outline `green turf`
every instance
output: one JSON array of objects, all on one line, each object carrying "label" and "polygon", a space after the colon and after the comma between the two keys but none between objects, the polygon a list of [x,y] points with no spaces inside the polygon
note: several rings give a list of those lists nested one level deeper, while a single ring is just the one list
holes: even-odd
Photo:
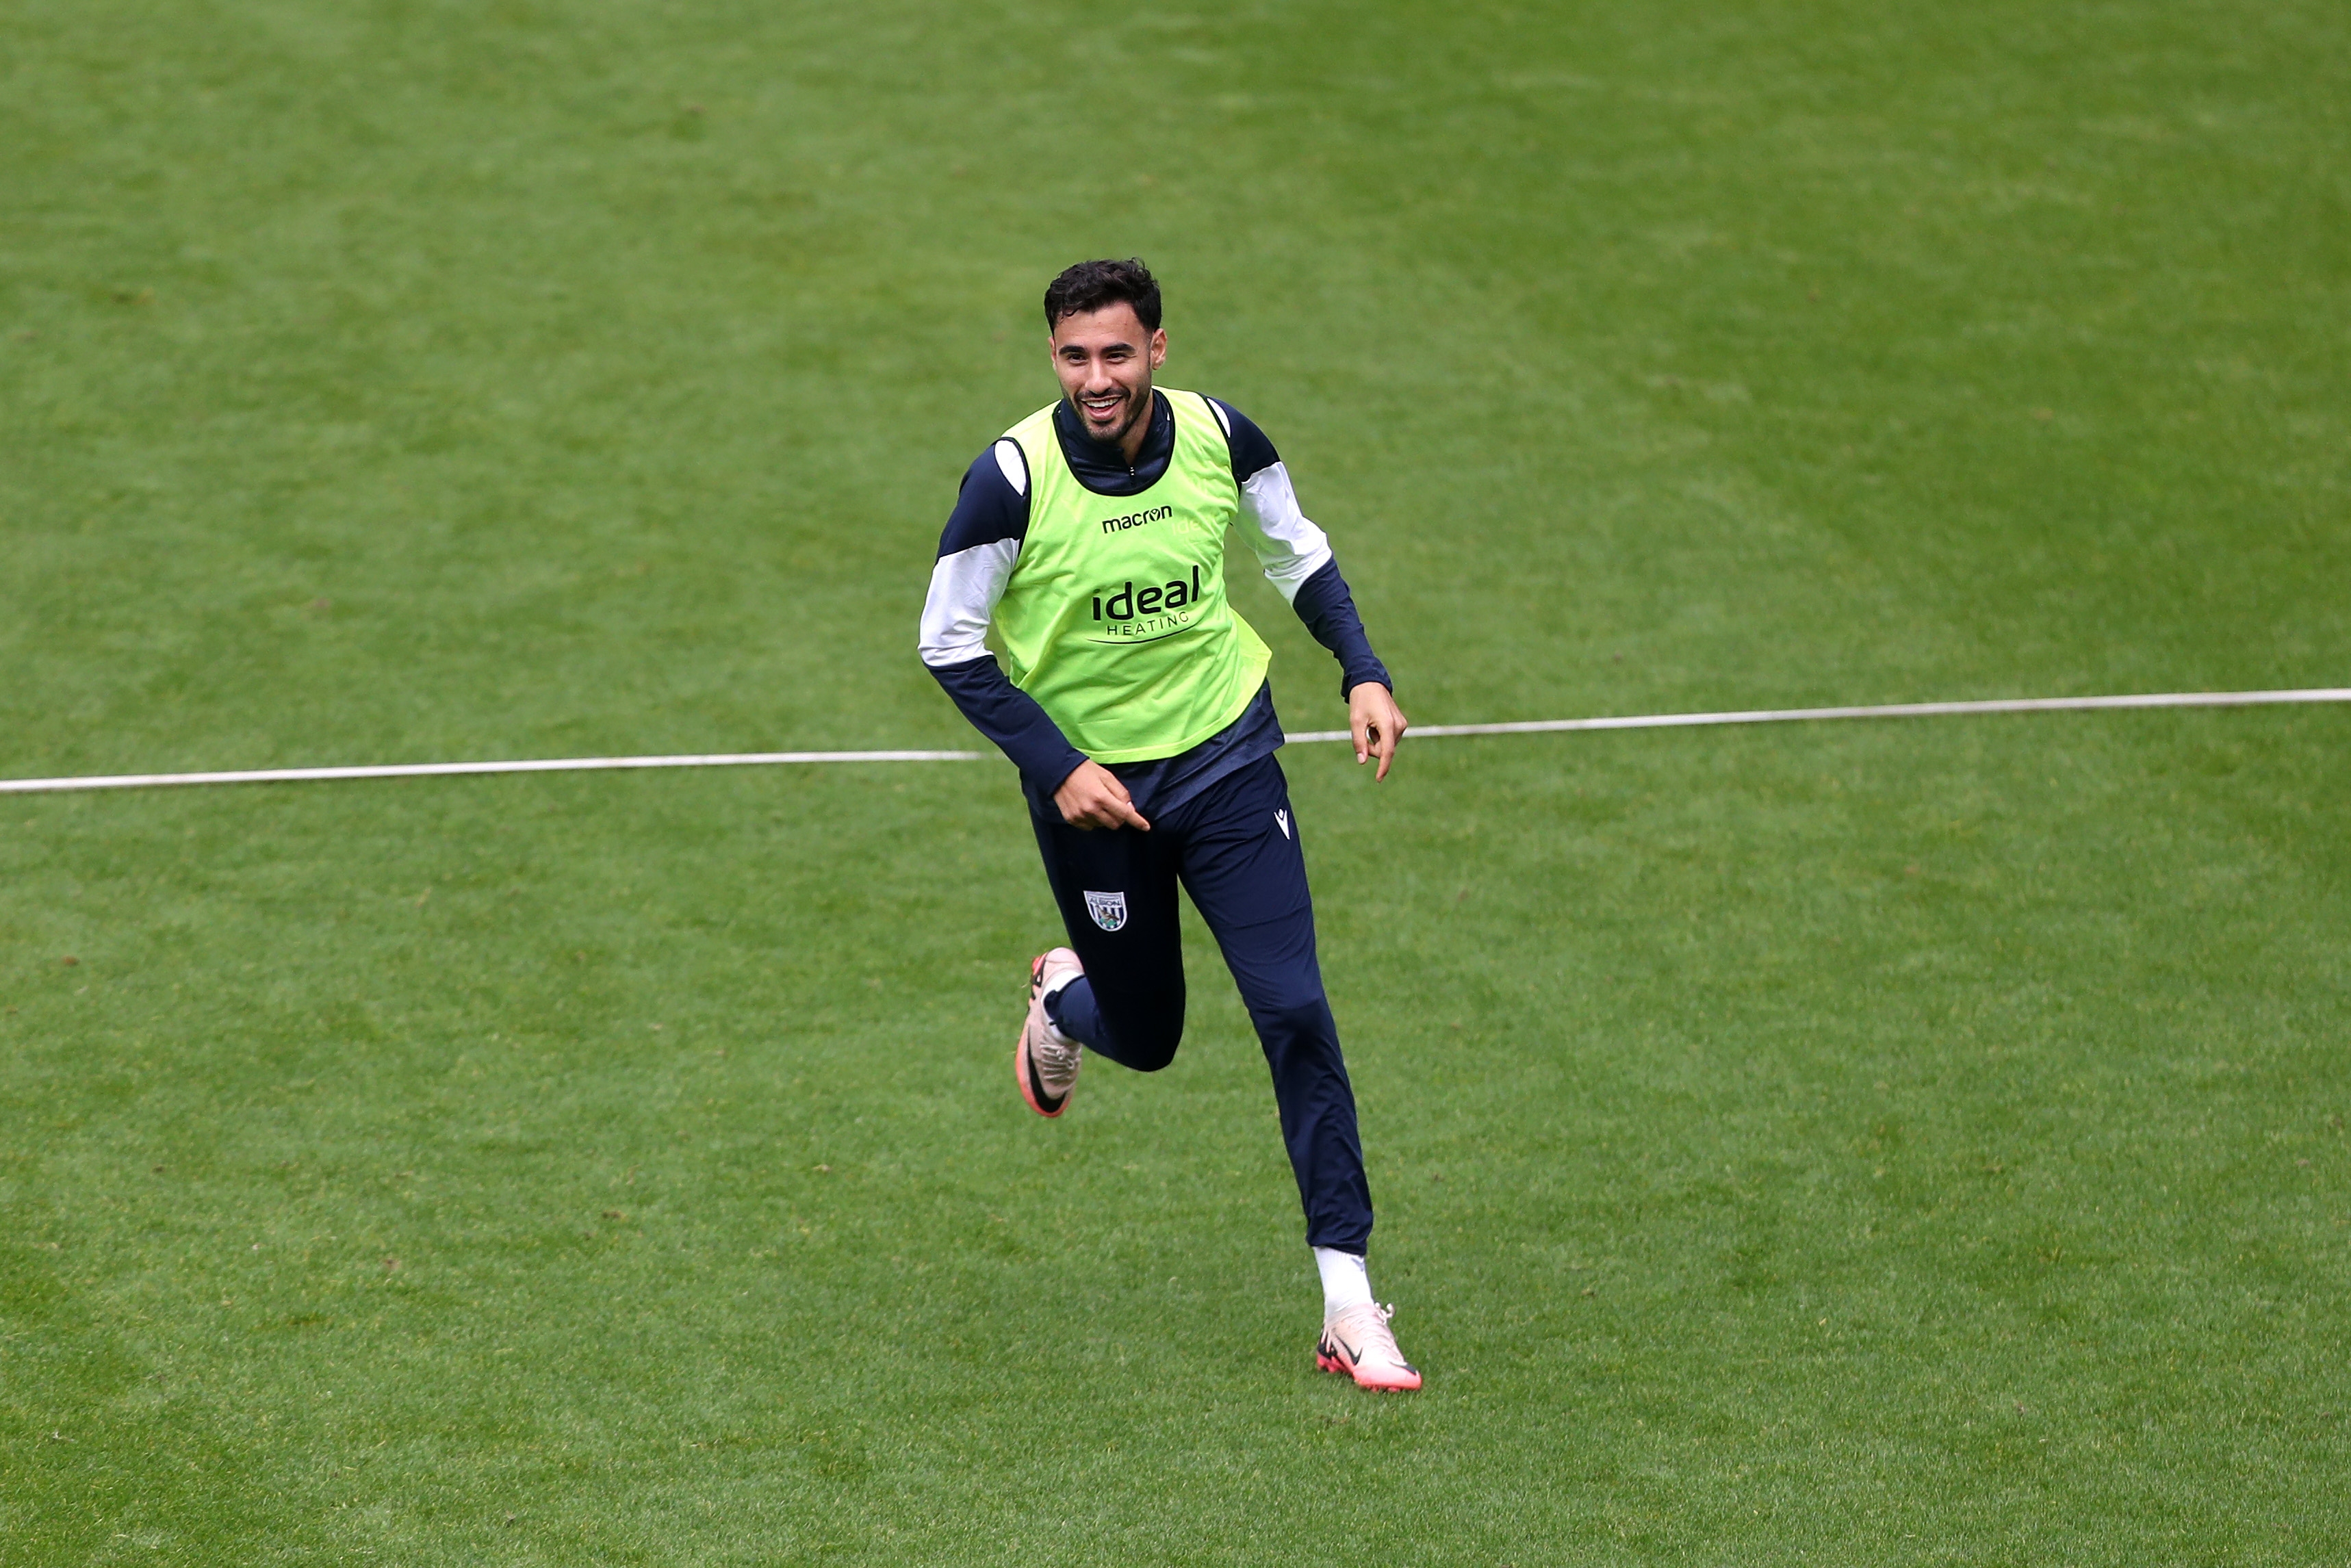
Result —
[{"label": "green turf", "polygon": [[[1260,1064],[1228,987],[1196,942],[1194,1037],[1156,1080],[1097,1066],[1063,1123],[1029,1118],[1008,1082],[1021,966],[1054,920],[1000,765],[528,779],[0,800],[0,1563],[2316,1563],[2351,1556],[2351,713],[2297,709],[1427,742],[1377,791],[1328,747],[1289,755],[1382,1211],[1374,1276],[1430,1387],[1374,1400],[1311,1370],[1314,1292]],[[932,541],[963,464],[1049,392],[1035,296],[1074,256],[1141,251],[1169,280],[1174,382],[1230,396],[1280,442],[1421,720],[2152,689],[2340,685],[2351,678],[2351,20],[2332,5],[1275,5],[1215,9],[21,0],[0,33],[0,774],[967,740],[911,653]],[[1242,583],[1294,727],[1336,721],[1328,664],[1262,584]]]}]

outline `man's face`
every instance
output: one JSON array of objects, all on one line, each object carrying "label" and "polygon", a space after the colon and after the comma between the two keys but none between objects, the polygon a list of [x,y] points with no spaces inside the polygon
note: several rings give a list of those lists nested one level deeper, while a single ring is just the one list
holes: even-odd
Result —
[{"label": "man's face", "polygon": [[1147,429],[1152,404],[1153,374],[1165,360],[1167,343],[1164,330],[1144,329],[1131,305],[1122,300],[1096,312],[1064,316],[1051,329],[1053,364],[1066,397],[1078,413],[1083,428],[1092,439],[1108,444],[1126,444],[1134,432]]}]

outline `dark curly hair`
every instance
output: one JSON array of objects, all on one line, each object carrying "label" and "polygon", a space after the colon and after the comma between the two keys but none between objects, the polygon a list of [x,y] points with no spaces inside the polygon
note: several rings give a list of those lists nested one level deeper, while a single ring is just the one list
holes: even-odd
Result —
[{"label": "dark curly hair", "polygon": [[1162,303],[1159,285],[1139,257],[1123,260],[1099,259],[1081,262],[1067,268],[1050,283],[1043,299],[1049,331],[1068,315],[1095,312],[1121,301],[1129,303],[1146,330],[1156,330],[1162,323]]}]

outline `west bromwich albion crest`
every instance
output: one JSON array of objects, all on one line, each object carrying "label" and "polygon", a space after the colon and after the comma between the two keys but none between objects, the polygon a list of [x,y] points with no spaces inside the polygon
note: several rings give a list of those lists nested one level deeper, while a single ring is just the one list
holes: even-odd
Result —
[{"label": "west bromwich albion crest", "polygon": [[1123,892],[1099,892],[1088,890],[1084,894],[1089,914],[1099,927],[1107,932],[1116,932],[1125,925],[1127,918],[1126,900]]}]

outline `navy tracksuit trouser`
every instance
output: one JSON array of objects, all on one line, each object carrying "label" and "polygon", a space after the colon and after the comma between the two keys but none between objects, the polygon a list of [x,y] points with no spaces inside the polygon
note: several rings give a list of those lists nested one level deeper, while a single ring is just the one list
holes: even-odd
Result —
[{"label": "navy tracksuit trouser", "polygon": [[1060,1027],[1091,1051],[1139,1071],[1155,1071],[1171,1062],[1182,1037],[1186,998],[1176,894],[1180,881],[1218,943],[1258,1033],[1273,1079],[1282,1132],[1305,1208],[1308,1244],[1363,1255],[1374,1223],[1353,1094],[1317,962],[1312,911],[1297,823],[1280,764],[1270,755],[1245,766],[1153,821],[1151,831],[1081,829],[1031,810],[1047,873],[1086,977],[1063,989],[1056,1009]]}]

